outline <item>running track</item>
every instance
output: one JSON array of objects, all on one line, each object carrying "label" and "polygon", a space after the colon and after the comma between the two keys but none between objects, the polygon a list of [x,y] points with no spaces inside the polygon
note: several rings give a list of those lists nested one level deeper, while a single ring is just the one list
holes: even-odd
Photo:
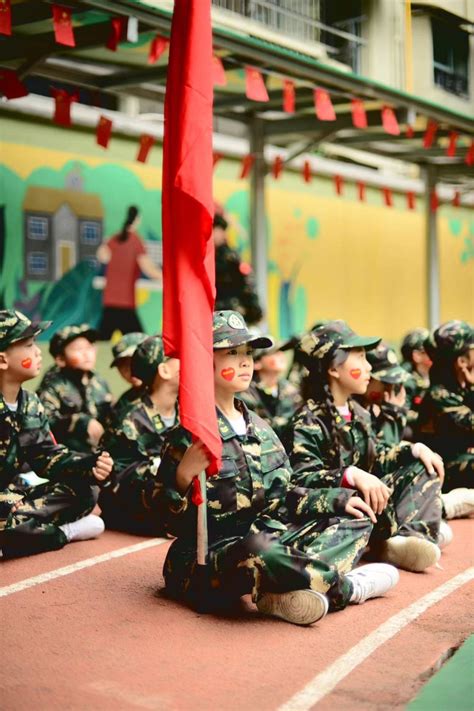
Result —
[{"label": "running track", "polygon": [[441,557],[442,569],[434,568],[422,575],[403,573],[398,587],[386,596],[326,617],[322,622],[310,628],[299,628],[277,620],[261,618],[249,601],[233,617],[202,616],[160,596],[156,590],[162,586],[161,568],[169,543],[108,532],[96,541],[72,544],[58,552],[15,561],[0,562],[0,605],[2,609],[0,707],[2,711],[99,709],[103,710],[150,709],[160,711],[243,711],[247,709],[297,711],[315,708],[321,711],[354,708],[366,710],[401,709],[414,697],[430,670],[450,647],[457,646],[474,631],[473,612],[474,584],[474,520],[452,521],[455,539]]}]

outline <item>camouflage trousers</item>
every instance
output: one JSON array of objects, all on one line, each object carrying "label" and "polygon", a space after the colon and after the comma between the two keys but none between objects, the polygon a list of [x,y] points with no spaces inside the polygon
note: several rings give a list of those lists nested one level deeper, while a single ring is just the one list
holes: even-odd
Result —
[{"label": "camouflage trousers", "polygon": [[[96,489],[87,482],[76,482],[72,484],[48,482],[31,488],[25,492],[12,485],[0,493],[0,547],[4,558],[15,558],[60,549],[67,543],[67,539],[59,526],[83,517],[93,510],[97,498]],[[15,504],[17,508],[13,511]]]},{"label": "camouflage trousers", "polygon": [[340,518],[333,517],[292,528],[283,533],[267,531],[250,532],[245,536],[222,540],[210,547],[204,585],[200,568],[197,564],[195,548],[187,542],[175,541],[169,550],[164,568],[166,590],[169,595],[202,609],[202,597],[205,596],[206,607],[210,611],[230,605],[243,595],[251,593],[254,603],[266,592],[285,592],[293,590],[310,588],[328,595],[330,610],[343,609],[348,603],[352,593],[352,583],[345,576],[358,562],[368,542],[373,525],[368,519]]},{"label": "camouflage trousers", "polygon": [[126,477],[122,478],[119,486],[109,486],[102,489],[99,498],[99,502],[106,528],[122,531],[142,536],[164,536],[164,529],[155,510],[150,510],[145,503],[145,494],[146,488],[153,488],[155,480],[154,475],[141,473],[139,468],[132,472],[128,473]]},{"label": "camouflage trousers", "polygon": [[440,490],[440,482],[437,476],[428,474],[421,462],[415,462],[380,478],[392,491],[387,507],[381,515],[377,517],[377,523],[374,527],[370,543],[374,544],[378,540],[385,540],[395,535],[424,537],[434,542],[437,541],[442,512]]},{"label": "camouflage trousers", "polygon": [[443,492],[447,493],[453,489],[463,487],[474,488],[474,451],[459,456],[451,460],[445,460],[445,470],[446,474],[443,486]]}]

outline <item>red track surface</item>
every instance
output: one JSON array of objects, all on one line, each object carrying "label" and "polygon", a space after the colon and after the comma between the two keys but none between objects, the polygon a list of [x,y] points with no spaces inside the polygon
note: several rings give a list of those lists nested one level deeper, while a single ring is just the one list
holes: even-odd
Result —
[{"label": "red track surface", "polygon": [[[105,562],[0,598],[2,629],[0,708],[5,711],[68,709],[92,709],[221,710],[276,709],[290,699],[312,679],[393,615],[474,564],[473,520],[452,521],[455,539],[442,556],[443,569],[434,568],[422,575],[402,573],[399,586],[385,597],[330,615],[313,628],[299,628],[280,621],[262,618],[249,603],[234,617],[203,616],[155,594],[162,585],[161,569],[168,543]],[[474,632],[473,611],[474,585],[469,582],[435,605],[383,645],[336,686],[316,707],[322,711],[354,707],[358,709],[401,709],[414,696],[426,673],[449,647],[455,646]],[[99,540],[68,545],[62,551],[20,560],[0,563],[0,592],[4,586],[145,540],[107,531]]]}]

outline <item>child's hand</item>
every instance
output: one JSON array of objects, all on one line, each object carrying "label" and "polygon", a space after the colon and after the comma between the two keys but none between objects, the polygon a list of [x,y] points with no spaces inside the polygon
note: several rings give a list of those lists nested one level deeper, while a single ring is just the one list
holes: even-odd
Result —
[{"label": "child's hand", "polygon": [[384,391],[384,401],[397,406],[402,407],[405,405],[406,399],[406,392],[405,388],[402,384],[398,393],[397,393],[392,385],[389,389]]},{"label": "child's hand", "polygon": [[92,446],[96,446],[99,442],[104,432],[104,428],[99,421],[95,419],[91,419],[88,424],[87,431],[89,440]]},{"label": "child's hand", "polygon": [[177,487],[180,493],[184,493],[190,485],[193,478],[206,469],[211,461],[207,450],[202,442],[198,440],[191,445],[186,451],[177,469],[176,478]]},{"label": "child's hand", "polygon": [[438,454],[434,452],[427,446],[420,442],[417,442],[411,446],[412,455],[417,459],[418,459],[422,462],[429,474],[433,475],[436,473],[440,480],[441,485],[443,484],[445,475],[443,459]]},{"label": "child's hand", "polygon": [[467,364],[461,364],[460,367],[464,380],[467,385],[473,385],[474,383],[474,369],[471,370]]},{"label": "child's hand", "polygon": [[375,514],[381,514],[386,507],[391,494],[390,489],[381,481],[375,476],[357,467],[351,467],[351,473],[355,488],[362,494],[365,503],[369,505]]},{"label": "child's hand", "polygon": [[96,461],[96,465],[92,468],[92,472],[95,478],[99,481],[105,481],[110,475],[112,471],[114,462],[108,452],[102,452],[98,457]]},{"label": "child's hand", "polygon": [[364,500],[357,496],[352,496],[348,501],[345,507],[345,512],[350,515],[356,518],[360,519],[364,517],[364,514],[368,516],[373,523],[375,524],[377,521],[374,511],[372,509]]}]

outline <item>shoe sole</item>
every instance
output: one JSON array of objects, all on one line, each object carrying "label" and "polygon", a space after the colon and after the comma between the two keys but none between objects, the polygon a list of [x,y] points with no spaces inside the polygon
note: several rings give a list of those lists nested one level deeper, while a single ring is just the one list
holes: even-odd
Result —
[{"label": "shoe sole", "polygon": [[440,558],[439,551],[436,545],[424,539],[412,537],[407,537],[404,547],[392,546],[389,539],[382,550],[382,559],[386,562],[411,572],[422,572],[429,567],[436,564]]},{"label": "shoe sole", "polygon": [[257,608],[262,614],[277,617],[291,623],[301,625],[309,625],[314,623],[326,615],[328,608],[327,599],[322,595],[308,589],[309,590],[298,590],[285,593],[268,593],[263,595],[261,599],[257,602]]}]

